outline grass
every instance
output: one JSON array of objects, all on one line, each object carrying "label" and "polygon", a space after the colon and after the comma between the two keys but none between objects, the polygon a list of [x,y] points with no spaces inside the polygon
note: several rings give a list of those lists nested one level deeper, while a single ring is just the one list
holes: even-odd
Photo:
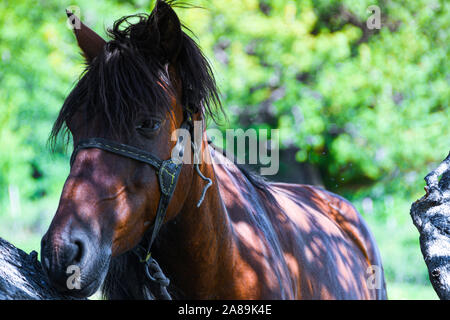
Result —
[{"label": "grass", "polygon": [[391,300],[438,300],[439,298],[430,284],[399,283],[393,282],[387,284],[388,298]]}]

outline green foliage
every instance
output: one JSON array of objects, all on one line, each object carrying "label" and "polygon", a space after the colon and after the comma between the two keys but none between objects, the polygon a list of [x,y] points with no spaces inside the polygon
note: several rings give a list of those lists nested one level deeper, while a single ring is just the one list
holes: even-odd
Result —
[{"label": "green foliage", "polygon": [[[448,154],[450,132],[449,91],[449,3],[445,1],[346,1],[240,0],[191,1],[207,9],[177,10],[182,20],[196,34],[198,41],[214,67],[229,121],[226,126],[235,128],[266,127],[281,129],[281,148],[295,148],[297,161],[312,163],[320,169],[326,187],[349,198],[361,211],[371,226],[380,245],[388,279],[394,286],[393,296],[406,297],[403,288],[421,287],[429,283],[418,245],[418,235],[409,218],[409,206],[423,194],[423,176]],[[48,134],[65,97],[83,69],[83,63],[71,31],[66,26],[65,7],[70,4],[80,7],[83,21],[104,36],[106,27],[123,15],[149,11],[153,2],[148,0],[74,1],[67,3],[54,0],[9,0],[0,2],[0,235],[27,249],[38,249],[38,239],[46,229],[57,205],[60,191],[68,172],[68,156],[60,145],[52,155],[47,146]],[[381,8],[382,28],[378,31],[366,30],[366,21],[371,14],[366,8],[374,4]],[[19,216],[12,208],[18,200],[22,204]],[[431,297],[414,293],[411,297]]]}]

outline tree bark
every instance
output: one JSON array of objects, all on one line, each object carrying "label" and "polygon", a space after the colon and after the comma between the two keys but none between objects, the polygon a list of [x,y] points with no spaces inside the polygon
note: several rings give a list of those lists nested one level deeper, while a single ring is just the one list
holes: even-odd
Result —
[{"label": "tree bark", "polygon": [[427,185],[425,188],[426,193],[425,196],[413,203],[410,212],[414,224],[417,228],[420,234],[420,244],[422,253],[429,272],[429,277],[434,289],[438,295],[440,299],[450,300],[450,152],[447,157],[438,167],[425,177]]},{"label": "tree bark", "polygon": [[74,299],[69,297],[59,294],[49,283],[40,263],[37,258],[37,251],[32,251],[29,255],[17,248],[0,237],[0,300],[61,300]]}]

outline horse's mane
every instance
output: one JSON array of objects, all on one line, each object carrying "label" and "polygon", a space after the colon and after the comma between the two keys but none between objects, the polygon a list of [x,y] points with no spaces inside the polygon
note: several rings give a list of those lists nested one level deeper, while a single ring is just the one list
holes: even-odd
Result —
[{"label": "horse's mane", "polygon": [[[78,82],[65,101],[54,125],[49,140],[54,148],[59,133],[63,131],[66,135],[66,144],[70,137],[67,127],[67,123],[77,111],[82,111],[86,120],[96,115],[103,119],[107,133],[119,139],[128,136],[133,128],[137,116],[142,112],[159,113],[166,111],[171,107],[169,93],[173,93],[174,89],[169,83],[166,67],[167,63],[158,45],[160,40],[157,32],[152,32],[155,27],[155,14],[139,14],[122,17],[115,22],[112,28],[108,29],[108,35],[112,38],[97,57],[87,65]],[[211,66],[193,39],[183,31],[181,47],[175,67],[182,83],[182,107],[196,107],[204,114],[216,119],[216,110],[222,111],[221,103],[218,90]],[[173,1],[165,1],[171,5],[186,6],[185,2]],[[190,30],[183,26],[184,30]]]},{"label": "horse's mane", "polygon": [[270,191],[271,189],[271,182],[266,179],[262,176],[256,173],[249,167],[238,163],[236,157],[228,157],[226,150],[219,147],[210,141],[208,143],[215,151],[219,152],[226,158],[232,162],[239,170],[250,183],[256,188],[261,191],[265,194],[271,195]]}]

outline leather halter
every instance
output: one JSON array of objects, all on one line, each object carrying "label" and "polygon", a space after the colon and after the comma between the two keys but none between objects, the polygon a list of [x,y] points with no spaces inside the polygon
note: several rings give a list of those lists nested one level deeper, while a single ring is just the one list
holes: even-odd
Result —
[{"label": "leather halter", "polygon": [[[147,151],[128,145],[119,143],[101,138],[92,138],[80,141],[75,147],[71,157],[71,167],[75,160],[76,156],[80,150],[92,148],[100,149],[145,163],[150,165],[155,168],[161,190],[161,194],[151,237],[146,249],[139,244],[133,251],[145,265],[145,272],[150,281],[157,282],[160,286],[161,291],[159,298],[168,300],[172,300],[166,288],[170,281],[164,274],[155,259],[151,255],[151,247],[163,223],[167,209],[176,187],[177,182],[182,166],[182,160],[184,153],[186,141],[180,135],[175,146],[175,152],[171,152],[177,157],[166,160],[162,160]],[[192,134],[193,125],[191,112],[185,110],[185,119],[180,128],[188,130]],[[195,168],[203,180],[208,181],[203,191],[202,197],[198,204],[200,205],[207,188],[212,184],[211,180],[203,176],[199,170],[198,164],[195,164]],[[193,142],[194,156],[198,150]]]}]

